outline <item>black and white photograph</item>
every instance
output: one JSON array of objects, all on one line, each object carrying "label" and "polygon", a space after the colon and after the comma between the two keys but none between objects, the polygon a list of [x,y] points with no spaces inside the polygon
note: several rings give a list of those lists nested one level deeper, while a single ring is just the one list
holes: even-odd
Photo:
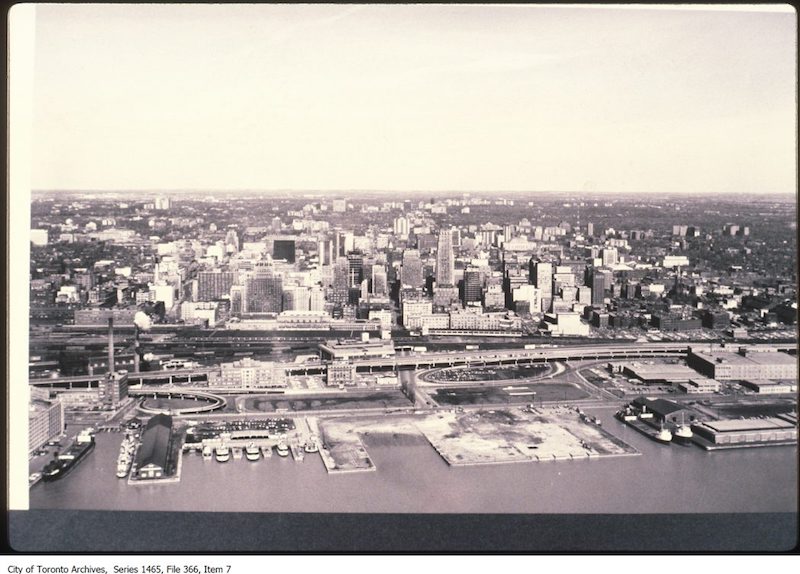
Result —
[{"label": "black and white photograph", "polygon": [[[198,515],[248,525],[257,516],[322,517],[327,527],[304,526],[289,544],[238,537],[236,549],[301,551],[382,550],[382,528],[363,527],[345,549],[315,537],[344,536],[345,524],[396,516],[398,550],[473,550],[426,533],[413,521],[470,519],[471,535],[498,550],[591,550],[603,531],[624,530],[641,540],[617,540],[609,549],[789,551],[797,541],[798,470],[797,197],[797,14],[789,5],[327,4],[33,4],[15,6],[10,14],[9,460],[9,507],[25,516],[92,516],[61,527],[11,524],[12,546],[31,551],[232,549],[217,527],[192,531],[193,541],[173,545],[148,524]],[[72,532],[105,516],[139,517],[136,536],[107,547]],[[522,538],[534,516],[575,525],[605,517],[581,543],[568,527],[546,526],[549,538]],[[703,517],[722,515],[749,521],[728,545]],[[517,533],[503,520],[527,520]]]}]

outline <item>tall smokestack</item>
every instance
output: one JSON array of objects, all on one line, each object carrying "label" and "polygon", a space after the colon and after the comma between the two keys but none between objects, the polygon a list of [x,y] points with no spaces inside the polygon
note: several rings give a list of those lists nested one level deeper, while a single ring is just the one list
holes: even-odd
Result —
[{"label": "tall smokestack", "polygon": [[112,376],[114,373],[114,341],[113,322],[113,318],[109,318],[108,321],[108,373]]},{"label": "tall smokestack", "polygon": [[134,373],[138,373],[140,371],[139,338],[140,330],[138,325],[135,325],[135,332],[134,355]]}]

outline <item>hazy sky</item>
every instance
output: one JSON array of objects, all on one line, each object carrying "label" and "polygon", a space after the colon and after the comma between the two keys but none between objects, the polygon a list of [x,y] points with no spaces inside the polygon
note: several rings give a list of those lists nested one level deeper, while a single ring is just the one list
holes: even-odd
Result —
[{"label": "hazy sky", "polygon": [[490,190],[572,190],[638,192],[794,192],[796,185],[796,27],[794,12],[767,12],[504,6],[41,5],[37,7],[34,117],[33,188],[37,189],[303,189]]}]

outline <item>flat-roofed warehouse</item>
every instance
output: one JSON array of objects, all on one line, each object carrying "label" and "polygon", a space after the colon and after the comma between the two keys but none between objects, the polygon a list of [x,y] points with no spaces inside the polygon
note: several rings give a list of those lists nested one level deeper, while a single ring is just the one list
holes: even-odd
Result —
[{"label": "flat-roofed warehouse", "polygon": [[392,340],[373,339],[368,341],[339,339],[334,341],[328,341],[318,346],[323,360],[347,360],[355,358],[387,358],[395,356],[395,350]]},{"label": "flat-roofed warehouse", "polygon": [[716,445],[729,446],[744,446],[755,443],[775,443],[790,444],[797,441],[797,417],[790,414],[783,414],[768,418],[746,419],[737,419],[710,421],[692,425],[692,430],[699,439],[700,446],[712,446]]},{"label": "flat-roofed warehouse", "polygon": [[727,349],[710,351],[691,349],[687,358],[687,364],[705,376],[718,380],[732,380],[797,379],[797,358],[789,354],[777,351],[749,351],[745,348],[740,348],[738,352],[733,352]]},{"label": "flat-roofed warehouse", "polygon": [[634,362],[623,364],[623,374],[637,378],[646,384],[679,383],[684,383],[697,378],[697,372],[685,365],[679,364],[650,364]]},{"label": "flat-roofed warehouse", "polygon": [[656,421],[677,423],[683,419],[690,420],[696,419],[694,413],[682,405],[675,402],[660,398],[638,397],[630,403],[639,411],[652,413]]},{"label": "flat-roofed warehouse", "polygon": [[165,414],[159,414],[152,417],[148,422],[143,434],[142,442],[136,454],[136,476],[143,479],[160,478],[164,476],[166,472],[172,429],[172,417]]}]

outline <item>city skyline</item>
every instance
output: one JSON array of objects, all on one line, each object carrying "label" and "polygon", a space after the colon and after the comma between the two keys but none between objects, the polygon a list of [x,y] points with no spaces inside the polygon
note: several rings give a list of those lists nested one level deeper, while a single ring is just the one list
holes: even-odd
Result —
[{"label": "city skyline", "polygon": [[536,6],[41,6],[36,6],[36,63],[34,73],[32,184],[33,189],[411,190],[427,193],[496,191],[502,193],[544,192],[713,193],[793,193],[796,186],[795,141],[795,15],[772,5],[756,10],[639,9]]}]

